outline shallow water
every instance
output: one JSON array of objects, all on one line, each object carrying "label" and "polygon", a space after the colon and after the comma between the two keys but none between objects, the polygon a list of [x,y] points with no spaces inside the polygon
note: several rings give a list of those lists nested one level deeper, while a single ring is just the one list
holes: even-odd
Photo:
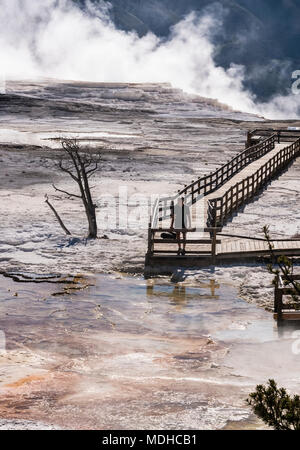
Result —
[{"label": "shallow water", "polygon": [[0,418],[27,419],[67,428],[142,428],[146,429],[161,428],[237,428],[262,427],[252,416],[244,400],[257,384],[273,377],[283,385],[297,392],[300,355],[295,354],[295,328],[279,329],[271,314],[239,299],[235,290],[229,286],[216,284],[212,279],[196,285],[174,284],[163,278],[145,280],[141,278],[112,275],[90,275],[63,284],[47,283],[17,283],[1,276],[0,295],[0,328],[6,337],[6,351],[0,352]]}]

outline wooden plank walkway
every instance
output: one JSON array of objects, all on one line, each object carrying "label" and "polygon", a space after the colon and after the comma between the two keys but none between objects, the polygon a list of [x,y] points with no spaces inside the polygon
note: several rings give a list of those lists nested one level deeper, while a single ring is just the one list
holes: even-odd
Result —
[{"label": "wooden plank walkway", "polygon": [[207,222],[208,202],[210,199],[224,196],[229,190],[231,188],[248,177],[254,174],[264,165],[277,155],[282,149],[286,147],[285,142],[280,144],[276,144],[274,149],[259,159],[251,163],[225,183],[217,190],[212,193],[207,195],[199,202],[201,206],[196,203],[192,206],[191,217],[192,215],[192,227],[200,228],[200,227],[204,228]]},{"label": "wooden plank walkway", "polygon": [[[263,141],[242,152],[215,172],[198,180],[187,186],[174,197],[162,199],[160,205],[158,204],[154,210],[154,220],[150,221],[148,233],[148,251],[146,257],[146,265],[153,264],[201,264],[215,263],[219,261],[251,259],[270,255],[268,244],[264,239],[249,236],[223,237],[221,231],[227,219],[239,210],[247,201],[255,196],[261,188],[266,186],[269,181],[300,154],[300,137],[293,142],[278,142],[282,131],[277,134],[273,134]],[[170,231],[170,206],[180,196],[185,196],[185,204],[191,204],[192,227],[187,234],[185,255],[178,255],[178,242],[174,240],[165,240],[160,237],[161,231]],[[274,253],[300,257],[300,239],[287,238],[274,241]],[[182,237],[180,243],[183,243]]]},{"label": "wooden plank walkway", "polygon": [[[251,239],[238,239],[232,238],[230,239],[222,239],[221,244],[217,244],[217,256],[219,260],[230,259],[228,258],[234,259],[243,257],[245,258],[255,256],[268,256],[270,252],[267,241]],[[296,240],[292,240],[284,241],[277,241],[273,242],[274,250],[274,254],[281,254],[283,253],[287,255],[300,256],[300,239]]]},{"label": "wooden plank walkway", "polygon": [[[221,239],[221,243],[216,244],[216,261],[235,260],[247,260],[259,257],[265,257],[269,255],[270,251],[267,242],[260,239],[238,239],[234,238],[228,239]],[[211,257],[211,243],[203,244],[191,244],[192,239],[187,241],[186,246],[186,252],[185,256],[180,255],[177,257],[181,260],[184,258],[197,261],[202,259],[204,261]],[[290,256],[300,257],[300,238],[291,240],[279,242],[275,241],[273,244],[274,248],[274,254],[283,254]],[[174,243],[167,243],[161,242],[156,245],[155,250],[155,255],[161,257],[166,256],[171,259],[177,256],[177,252],[178,246],[175,240]],[[192,233],[198,235],[201,233]]]}]

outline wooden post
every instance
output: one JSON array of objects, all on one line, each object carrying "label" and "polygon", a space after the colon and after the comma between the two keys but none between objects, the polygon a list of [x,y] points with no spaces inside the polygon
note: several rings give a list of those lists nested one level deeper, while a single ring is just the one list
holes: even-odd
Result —
[{"label": "wooden post", "polygon": [[275,283],[274,296],[274,313],[278,313],[278,291],[279,277],[280,276],[276,275]]},{"label": "wooden post", "polygon": [[214,228],[212,234],[212,264],[215,265],[216,259],[216,240],[217,232],[216,228]]},{"label": "wooden post", "polygon": [[151,219],[150,217],[150,221],[148,225],[148,255],[152,255],[153,254],[153,250],[152,235],[151,223]]},{"label": "wooden post", "polygon": [[279,286],[279,274],[278,276],[277,274],[275,283],[274,302],[274,313],[277,313],[277,320],[280,320],[282,317],[282,306],[283,308],[282,300],[283,296],[282,291]]},{"label": "wooden post", "polygon": [[251,131],[248,131],[247,134],[247,138],[245,147],[247,147],[245,148],[251,147]]},{"label": "wooden post", "polygon": [[194,180],[192,180],[192,184],[193,182],[191,189],[191,199],[192,197],[191,205],[195,204],[194,203]]}]

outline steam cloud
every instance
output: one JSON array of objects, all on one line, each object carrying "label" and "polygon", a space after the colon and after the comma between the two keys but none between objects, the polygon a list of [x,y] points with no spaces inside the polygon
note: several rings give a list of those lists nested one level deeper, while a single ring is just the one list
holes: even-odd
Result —
[{"label": "steam cloud", "polygon": [[151,33],[141,38],[135,33],[118,30],[109,19],[109,5],[103,1],[97,8],[90,3],[84,13],[69,0],[1,0],[0,19],[0,71],[8,78],[14,77],[19,79],[42,76],[66,79],[93,81],[137,82],[169,82],[185,91],[216,99],[236,109],[261,114],[270,118],[299,118],[299,96],[292,93],[288,96],[278,96],[267,103],[257,103],[252,93],[244,89],[243,84],[245,68],[239,65],[233,65],[228,69],[216,66],[213,57],[215,49],[211,38],[213,30],[222,27],[222,11],[217,7],[215,13],[207,12],[200,17],[190,14],[173,28],[168,39],[164,41]]}]

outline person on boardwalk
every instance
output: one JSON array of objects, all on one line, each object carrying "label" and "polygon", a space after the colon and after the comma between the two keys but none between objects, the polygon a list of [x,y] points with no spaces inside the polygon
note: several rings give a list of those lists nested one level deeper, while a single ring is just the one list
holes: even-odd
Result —
[{"label": "person on boardwalk", "polygon": [[187,232],[185,231],[187,228],[191,228],[191,220],[190,209],[184,202],[184,197],[178,198],[177,205],[172,204],[171,209],[171,224],[170,228],[175,230],[176,234],[176,239],[179,240],[182,232],[183,248],[181,248],[181,244],[182,243],[178,242],[178,255],[185,255],[186,240],[186,236]]}]

